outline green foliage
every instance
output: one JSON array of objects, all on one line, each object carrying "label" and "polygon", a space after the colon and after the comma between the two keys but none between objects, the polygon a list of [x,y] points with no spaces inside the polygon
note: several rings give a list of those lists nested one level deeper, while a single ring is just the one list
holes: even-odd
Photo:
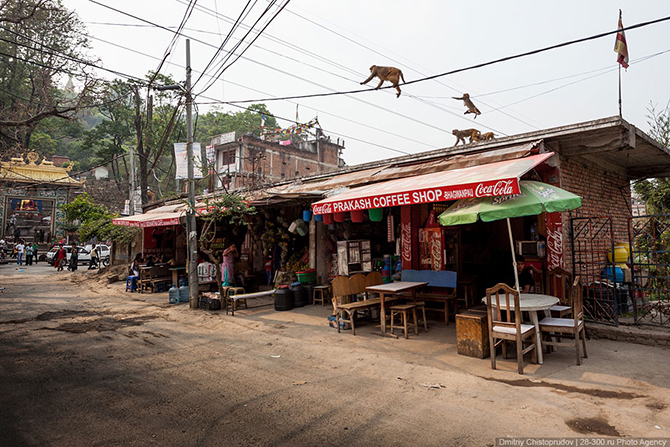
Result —
[{"label": "green foliage", "polygon": [[[87,59],[85,52],[90,46],[84,26],[75,14],[65,8],[60,0],[3,1],[0,16],[8,18],[0,27],[0,53],[4,54],[0,68],[0,149],[14,146],[18,143],[26,148],[50,151],[55,147],[40,137],[33,146],[32,137],[34,132],[57,106],[58,110],[85,102],[88,92],[85,87],[79,95],[69,95],[55,87],[63,81],[63,73],[80,73],[79,82],[83,82],[88,67],[78,61]],[[23,123],[18,126],[4,126],[2,121]],[[35,121],[28,119],[39,116]],[[62,116],[58,120],[64,121]]]},{"label": "green foliage", "polygon": [[[651,179],[647,179],[637,182],[634,187],[636,193],[639,194],[648,207],[648,213],[655,213],[670,212],[670,179],[666,178],[655,178]],[[670,105],[666,105],[665,110],[657,111],[654,105],[649,105],[647,118],[650,128],[649,135],[661,144],[667,147],[670,145]]]},{"label": "green foliage", "polygon": [[112,219],[116,216],[109,212],[106,207],[93,203],[88,194],[84,193],[76,198],[68,204],[61,206],[66,215],[66,220],[71,223],[75,222],[79,222],[78,234],[81,240],[88,240],[95,237],[99,240],[110,240],[114,242],[131,242],[139,230],[138,229],[119,226],[112,224]]},{"label": "green foliage", "polygon": [[[204,207],[204,211],[198,212],[198,216],[205,222],[221,222],[226,223],[232,226],[246,226],[249,217],[257,213],[254,206],[249,206],[248,202],[244,200],[240,194],[236,193],[228,193],[211,199],[206,198],[203,202]],[[204,231],[201,239],[207,236]]]},{"label": "green foliage", "polygon": [[266,114],[265,127],[272,128],[278,127],[276,119],[268,110],[264,104],[253,104],[244,111],[232,113],[228,112],[212,111],[198,117],[197,124],[195,131],[195,137],[196,141],[205,141],[210,138],[217,135],[235,131],[239,134],[244,134],[251,131],[255,136],[260,136],[262,113]]}]

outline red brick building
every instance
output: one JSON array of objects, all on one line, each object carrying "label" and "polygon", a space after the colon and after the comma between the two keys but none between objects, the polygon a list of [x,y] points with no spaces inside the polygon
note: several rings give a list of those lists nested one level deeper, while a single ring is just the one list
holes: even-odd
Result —
[{"label": "red brick building", "polygon": [[234,132],[217,136],[211,139],[210,143],[214,148],[216,156],[217,189],[224,185],[230,190],[246,188],[256,188],[260,186],[311,175],[336,171],[344,165],[339,155],[345,147],[338,142],[331,142],[329,138],[320,137],[315,139],[283,145],[279,143],[262,140],[252,135],[245,135],[236,139]]}]

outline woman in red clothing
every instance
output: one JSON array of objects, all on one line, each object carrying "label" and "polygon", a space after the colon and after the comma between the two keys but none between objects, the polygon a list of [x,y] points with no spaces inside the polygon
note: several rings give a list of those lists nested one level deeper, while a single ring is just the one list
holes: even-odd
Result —
[{"label": "woman in red clothing", "polygon": [[57,268],[57,271],[62,271],[65,263],[66,257],[66,250],[64,249],[62,244],[60,244],[58,249],[54,257],[55,261],[54,263],[54,267]]}]

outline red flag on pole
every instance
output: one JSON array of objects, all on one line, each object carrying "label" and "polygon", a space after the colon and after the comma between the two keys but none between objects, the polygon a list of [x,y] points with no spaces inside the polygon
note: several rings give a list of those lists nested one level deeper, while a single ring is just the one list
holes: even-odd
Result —
[{"label": "red flag on pole", "polygon": [[623,29],[622,20],[622,14],[620,9],[619,14],[618,28],[620,31],[616,34],[616,38],[614,50],[618,55],[617,62],[623,66],[624,68],[628,68],[628,61],[629,61],[627,45]]}]

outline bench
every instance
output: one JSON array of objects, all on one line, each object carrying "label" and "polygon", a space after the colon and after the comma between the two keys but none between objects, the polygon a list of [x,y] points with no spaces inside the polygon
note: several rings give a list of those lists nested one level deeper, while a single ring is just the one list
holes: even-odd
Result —
[{"label": "bench", "polygon": [[[234,316],[234,313],[237,302],[242,301],[246,302],[247,299],[260,298],[270,296],[277,290],[272,288],[272,290],[257,292],[241,294],[234,294],[227,297],[231,304],[231,315]],[[226,314],[228,314],[228,306],[226,306]]]},{"label": "bench", "polygon": [[[332,280],[331,285],[333,293],[332,302],[337,324],[338,332],[344,326],[343,322],[350,322],[353,336],[355,334],[355,325],[354,321],[356,312],[381,307],[381,300],[378,298],[369,298],[365,287],[382,284],[383,280],[380,272],[372,272],[366,275],[364,274],[357,274],[351,277],[339,276]],[[364,298],[359,301],[350,301],[355,297],[360,297]],[[386,299],[386,302],[391,301],[396,298]]]},{"label": "bench", "polygon": [[[151,290],[151,292],[157,291],[157,285],[161,283],[169,283],[172,279],[171,273],[167,264],[158,264],[150,267],[140,266],[139,291],[142,292],[145,290]],[[178,284],[174,285],[178,287]]]},{"label": "bench", "polygon": [[455,308],[457,301],[457,273],[453,271],[443,270],[439,271],[429,270],[418,270],[406,269],[401,272],[402,281],[421,282],[428,282],[426,288],[421,291],[416,293],[416,298],[429,302],[439,303],[441,307],[427,307],[427,310],[443,313],[445,325],[448,325],[449,315],[449,303],[452,302]]}]

